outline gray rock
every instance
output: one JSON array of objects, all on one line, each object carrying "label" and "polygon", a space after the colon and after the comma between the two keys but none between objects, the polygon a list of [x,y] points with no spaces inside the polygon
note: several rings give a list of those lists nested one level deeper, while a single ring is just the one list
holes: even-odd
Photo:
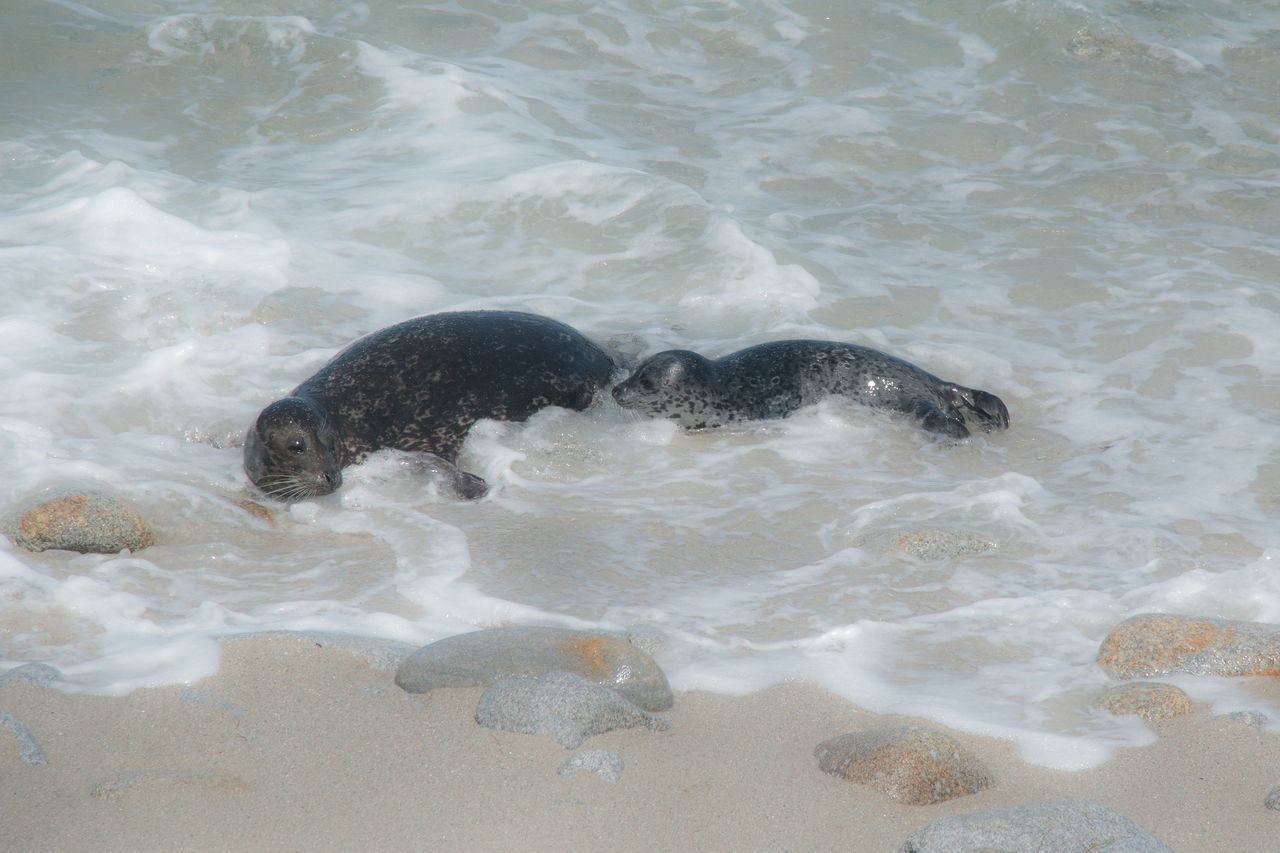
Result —
[{"label": "gray rock", "polygon": [[474,717],[481,725],[505,731],[533,734],[549,734],[565,748],[577,748],[590,736],[617,729],[643,725],[652,730],[664,730],[670,727],[665,720],[641,709],[614,691],[573,673],[557,671],[539,677],[517,676],[497,681],[483,692]]},{"label": "gray rock", "polygon": [[937,803],[986,789],[994,783],[993,776],[979,758],[945,734],[916,726],[899,726],[864,730],[841,735],[818,744],[814,751],[822,771],[880,790],[899,802],[916,805]]},{"label": "gray rock", "polygon": [[1280,810],[1280,784],[1271,790],[1264,799],[1264,805],[1268,808],[1274,810]]},{"label": "gray rock", "polygon": [[1137,823],[1108,807],[1086,800],[1063,800],[955,816],[935,821],[910,834],[898,853],[964,853],[981,850],[999,851],[1003,853],[1163,853],[1174,852]]},{"label": "gray rock", "polygon": [[1190,713],[1193,709],[1191,701],[1185,692],[1174,685],[1154,682],[1132,682],[1111,687],[1104,691],[1095,702],[1093,706],[1115,715],[1136,715],[1147,721],[1154,721]]},{"label": "gray rock", "polygon": [[20,665],[0,674],[0,688],[12,681],[26,681],[37,687],[47,687],[54,683],[63,680],[62,673],[56,668],[46,664],[33,662]]},{"label": "gray rock", "polygon": [[593,771],[601,778],[609,782],[617,782],[621,777],[624,767],[624,762],[621,755],[615,751],[595,749],[579,751],[560,765],[557,771],[562,776],[582,769]]},{"label": "gray rock", "polygon": [[4,522],[4,533],[21,547],[34,552],[57,549],[86,553],[114,554],[124,550],[137,551],[155,544],[156,538],[135,508],[115,497],[96,491],[56,495],[19,511]]},{"label": "gray rock", "polygon": [[14,734],[19,743],[21,760],[28,765],[44,765],[48,763],[48,758],[41,745],[19,717],[12,713],[4,710],[0,710],[0,724]]},{"label": "gray rock", "polygon": [[1166,614],[1143,614],[1127,619],[1114,628],[1101,644],[1097,661],[1112,678],[1122,679],[1145,678],[1179,672],[1201,675],[1237,676],[1280,675],[1280,625]]},{"label": "gray rock", "polygon": [[508,676],[538,676],[554,671],[570,672],[610,688],[645,710],[660,711],[671,707],[674,701],[665,675],[650,656],[620,637],[606,634],[545,627],[526,626],[488,629],[448,637],[417,650],[402,663],[396,673],[396,683],[410,693],[423,693],[439,687],[488,685]]}]

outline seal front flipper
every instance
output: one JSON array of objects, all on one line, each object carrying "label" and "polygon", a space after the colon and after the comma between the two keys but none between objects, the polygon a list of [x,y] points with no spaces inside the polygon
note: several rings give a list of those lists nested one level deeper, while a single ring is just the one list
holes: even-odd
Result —
[{"label": "seal front flipper", "polygon": [[928,432],[958,440],[968,438],[970,433],[958,412],[948,413],[943,411],[934,400],[920,399],[914,402],[909,411],[920,423],[923,429]]},{"label": "seal front flipper", "polygon": [[960,411],[972,415],[984,431],[990,431],[994,429],[1007,429],[1010,423],[1010,415],[1006,406],[1000,398],[985,391],[949,384],[944,389],[951,404]]}]

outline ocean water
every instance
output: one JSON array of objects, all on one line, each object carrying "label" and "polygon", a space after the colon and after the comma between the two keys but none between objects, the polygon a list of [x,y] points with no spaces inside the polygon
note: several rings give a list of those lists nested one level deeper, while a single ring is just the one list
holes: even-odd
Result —
[{"label": "ocean water", "polygon": [[[136,504],[161,542],[134,555],[29,554],[0,539],[0,667],[38,659],[61,667],[75,690],[109,693],[198,679],[217,668],[219,635],[271,629],[335,629],[420,644],[478,626],[525,623],[662,631],[659,660],[676,688],[742,693],[786,679],[807,678],[873,711],[900,712],[1016,741],[1026,759],[1055,768],[1087,767],[1154,737],[1140,722],[1090,709],[1106,680],[1093,661],[1107,630],[1132,613],[1162,611],[1280,622],[1280,97],[1280,9],[1273,4],[1152,0],[694,0],[463,0],[459,2],[10,0],[0,45],[0,513],[58,484],[100,485]],[[945,447],[900,419],[829,401],[780,422],[692,434],[601,402],[583,414],[549,409],[523,424],[480,424],[460,461],[496,486],[482,502],[455,503],[413,459],[388,453],[350,471],[339,494],[276,510],[274,524],[246,512],[240,447],[251,420],[355,337],[413,315],[474,307],[528,310],[565,320],[631,359],[676,346],[718,355],[773,338],[821,337],[873,345],[1007,401],[1013,428]],[[984,553],[921,560],[892,545],[903,533],[958,527],[994,544]],[[1265,706],[1243,680],[1178,679],[1217,711]]]}]

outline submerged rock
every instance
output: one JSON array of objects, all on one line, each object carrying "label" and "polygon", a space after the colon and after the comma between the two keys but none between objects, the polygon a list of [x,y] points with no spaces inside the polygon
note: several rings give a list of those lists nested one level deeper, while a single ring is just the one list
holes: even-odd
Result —
[{"label": "submerged rock", "polygon": [[1072,853],[1087,851],[1099,853],[1174,853],[1164,843],[1131,819],[1105,806],[1086,800],[1062,800],[947,817],[926,825],[909,836],[898,853],[960,853],[964,851],[998,851],[1002,853]]},{"label": "submerged rock", "polygon": [[45,500],[18,512],[5,523],[5,533],[19,546],[29,551],[66,550],[82,553],[114,554],[124,550],[137,551],[155,544],[155,536],[134,507],[112,496],[96,492],[66,494]]},{"label": "submerged rock", "polygon": [[823,771],[875,788],[904,804],[922,805],[941,802],[989,788],[994,782],[992,774],[978,757],[943,733],[915,726],[899,726],[864,730],[841,735],[818,744],[814,752]]},{"label": "submerged rock", "polygon": [[1268,808],[1274,810],[1280,810],[1280,784],[1271,790],[1264,799],[1264,805]]},{"label": "submerged rock", "polygon": [[1184,691],[1174,685],[1150,682],[1132,682],[1108,688],[1095,702],[1093,706],[1116,715],[1137,715],[1148,722],[1186,714],[1192,711],[1191,700]]},{"label": "submerged rock", "polygon": [[577,748],[590,736],[617,729],[643,725],[654,731],[670,728],[666,721],[641,709],[612,690],[573,673],[557,671],[540,677],[518,676],[499,680],[483,692],[474,717],[482,725],[500,730],[530,734],[549,734],[565,748]]},{"label": "submerged rock", "polygon": [[1280,626],[1262,623],[1205,618],[1168,614],[1145,614],[1129,618],[1115,627],[1101,644],[1097,661],[1109,675],[1118,679],[1132,679],[1183,672],[1199,675],[1237,676],[1280,675]]},{"label": "submerged rock", "polygon": [[37,687],[47,687],[56,682],[63,680],[63,676],[60,670],[47,664],[36,662],[22,664],[0,674],[0,687],[8,683],[16,681],[25,681]]},{"label": "submerged rock", "polygon": [[398,667],[395,682],[410,693],[423,693],[439,687],[488,685],[508,676],[539,676],[555,671],[571,672],[612,689],[644,710],[659,711],[672,707],[673,697],[665,675],[649,655],[615,635],[546,627],[505,627],[482,630],[448,637],[417,650]]},{"label": "submerged rock", "polygon": [[975,554],[993,550],[998,546],[990,537],[966,530],[950,528],[930,528],[903,534],[893,541],[894,546],[922,560],[928,561]]}]

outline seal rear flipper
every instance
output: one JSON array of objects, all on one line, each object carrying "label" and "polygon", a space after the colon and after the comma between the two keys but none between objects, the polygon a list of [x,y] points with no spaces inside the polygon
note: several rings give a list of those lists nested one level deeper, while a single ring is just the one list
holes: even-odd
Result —
[{"label": "seal rear flipper", "polygon": [[419,454],[421,463],[439,476],[442,491],[462,500],[476,500],[485,496],[491,488],[483,478],[460,469],[453,463],[441,456],[433,453],[424,452]]},{"label": "seal rear flipper", "polygon": [[995,429],[1007,429],[1010,423],[1010,415],[1006,406],[1000,398],[982,390],[967,388],[953,384],[946,388],[948,399],[959,411],[970,413],[985,432]]}]

